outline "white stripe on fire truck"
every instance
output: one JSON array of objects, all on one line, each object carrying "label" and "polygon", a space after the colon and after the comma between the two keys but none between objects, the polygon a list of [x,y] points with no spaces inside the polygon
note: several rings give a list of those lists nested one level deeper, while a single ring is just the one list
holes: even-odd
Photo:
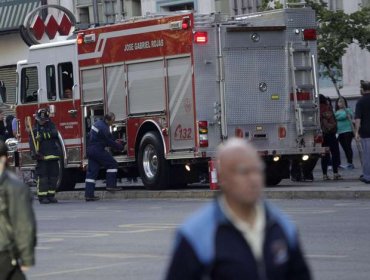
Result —
[{"label": "white stripe on fire truck", "polygon": [[165,24],[155,25],[151,26],[136,28],[105,33],[101,33],[99,36],[98,41],[96,44],[95,51],[92,53],[81,54],[77,56],[79,60],[83,60],[95,58],[100,58],[102,55],[104,51],[107,39],[109,39],[124,36],[133,35],[158,31],[170,30],[170,25],[171,24],[167,23]]},{"label": "white stripe on fire truck", "polygon": [[[80,138],[76,138],[74,139],[65,139],[64,142],[65,145],[80,145],[82,143]],[[28,149],[30,148],[29,143],[18,143],[17,146],[18,149]]]}]

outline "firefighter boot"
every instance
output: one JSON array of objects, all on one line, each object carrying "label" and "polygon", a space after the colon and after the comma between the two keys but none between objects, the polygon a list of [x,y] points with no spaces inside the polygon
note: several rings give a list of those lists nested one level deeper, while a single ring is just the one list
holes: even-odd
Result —
[{"label": "firefighter boot", "polygon": [[48,195],[48,199],[50,203],[58,203],[58,200],[55,198],[56,188],[57,183],[58,179],[57,177],[49,177],[49,186]]},{"label": "firefighter boot", "polygon": [[39,203],[42,204],[49,204],[50,202],[48,198],[49,197],[43,196],[39,196],[38,199],[39,199]]}]

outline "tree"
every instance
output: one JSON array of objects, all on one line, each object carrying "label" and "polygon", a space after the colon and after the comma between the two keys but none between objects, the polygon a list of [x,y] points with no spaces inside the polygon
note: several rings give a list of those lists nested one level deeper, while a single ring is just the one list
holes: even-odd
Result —
[{"label": "tree", "polygon": [[313,0],[306,0],[307,4],[315,10],[318,23],[318,58],[319,64],[323,65],[324,69],[323,74],[330,78],[337,92],[338,96],[340,96],[340,90],[338,84],[338,77],[337,73],[341,68],[341,58],[346,54],[349,44],[357,44],[360,48],[370,50],[370,31],[369,27],[370,23],[370,8],[363,8],[359,11],[347,15],[345,12],[340,10],[336,11],[329,10],[326,3],[322,0],[315,1]]}]

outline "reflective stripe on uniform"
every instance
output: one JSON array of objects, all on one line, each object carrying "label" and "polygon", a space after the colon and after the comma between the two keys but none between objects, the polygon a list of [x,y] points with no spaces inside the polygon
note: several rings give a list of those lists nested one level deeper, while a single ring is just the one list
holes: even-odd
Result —
[{"label": "reflective stripe on uniform", "polygon": [[51,155],[47,155],[49,156],[44,156],[43,160],[44,158],[44,160],[55,159],[59,159],[59,156]]},{"label": "reflective stripe on uniform", "polygon": [[86,179],[85,182],[90,183],[95,183],[95,180],[93,179]]},{"label": "reflective stripe on uniform", "polygon": [[48,192],[37,192],[37,195],[40,196],[44,196],[48,194]]},{"label": "reflective stripe on uniform", "polygon": [[99,129],[97,127],[93,126],[90,128],[93,130],[97,133],[99,132]]},{"label": "reflective stripe on uniform", "polygon": [[48,194],[55,194],[57,192],[54,190],[50,190],[49,189]]},{"label": "reflective stripe on uniform", "polygon": [[107,169],[106,172],[113,173],[117,173],[118,170],[116,169]]}]

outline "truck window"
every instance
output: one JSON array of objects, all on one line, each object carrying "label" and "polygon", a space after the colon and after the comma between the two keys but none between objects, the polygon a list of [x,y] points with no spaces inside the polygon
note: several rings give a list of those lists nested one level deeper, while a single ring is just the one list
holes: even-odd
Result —
[{"label": "truck window", "polygon": [[21,99],[22,103],[30,103],[37,102],[38,100],[38,91],[39,87],[38,80],[38,71],[37,67],[26,67],[28,68],[23,68],[21,72]]},{"label": "truck window", "polygon": [[47,90],[47,94],[48,100],[56,101],[56,81],[55,70],[55,66],[53,65],[49,65],[47,66],[46,67],[46,76]]},{"label": "truck window", "polygon": [[73,78],[73,66],[71,62],[67,62],[65,63],[60,63],[58,66],[59,86],[60,98],[63,99],[68,99],[72,98],[73,88],[74,83]]}]

